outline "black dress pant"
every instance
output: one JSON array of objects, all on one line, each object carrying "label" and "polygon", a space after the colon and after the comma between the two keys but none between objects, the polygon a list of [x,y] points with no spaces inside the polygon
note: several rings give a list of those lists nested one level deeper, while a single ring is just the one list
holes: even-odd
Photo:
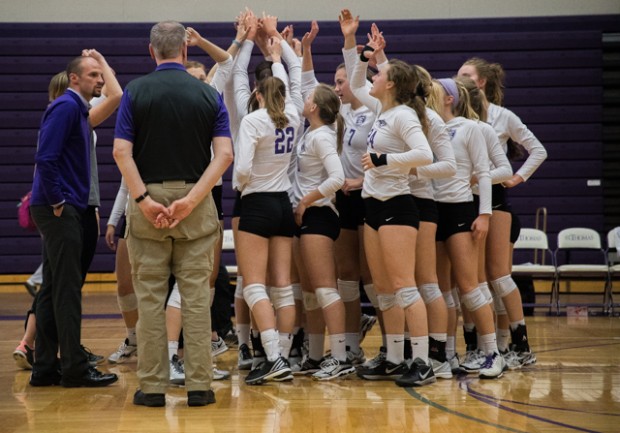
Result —
[{"label": "black dress pant", "polygon": [[83,281],[82,255],[83,239],[82,212],[67,203],[60,218],[55,216],[51,206],[31,206],[31,213],[43,237],[43,283],[37,298],[36,309],[36,330],[35,361],[32,374],[41,377],[56,375],[58,370],[57,352],[60,348],[62,376],[66,378],[77,378],[83,376],[89,367],[86,355],[80,346],[81,326],[81,289]]}]

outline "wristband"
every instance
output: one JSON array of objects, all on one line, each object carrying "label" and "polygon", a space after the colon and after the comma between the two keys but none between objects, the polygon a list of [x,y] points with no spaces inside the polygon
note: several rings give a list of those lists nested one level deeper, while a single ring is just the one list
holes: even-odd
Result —
[{"label": "wristband", "polygon": [[237,47],[241,47],[241,42],[237,41],[239,40],[233,39],[232,42],[232,44],[236,45]]},{"label": "wristband", "polygon": [[370,153],[371,160],[374,166],[377,167],[385,165],[387,165],[387,154],[384,154],[378,155],[375,153]]},{"label": "wristband", "polygon": [[372,52],[371,53],[375,51],[371,46],[367,45],[365,45],[362,49],[359,56],[361,61],[366,63],[370,60],[364,56],[364,52],[368,51]]},{"label": "wristband", "polygon": [[145,199],[145,198],[149,196],[149,194],[148,190],[141,195],[135,198],[135,202],[138,203],[139,203]]}]

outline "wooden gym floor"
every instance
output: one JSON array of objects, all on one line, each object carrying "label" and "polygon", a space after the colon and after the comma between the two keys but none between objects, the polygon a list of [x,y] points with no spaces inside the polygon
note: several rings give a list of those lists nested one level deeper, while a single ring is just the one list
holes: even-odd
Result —
[{"label": "wooden gym floor", "polygon": [[[38,433],[185,432],[366,432],[370,433],[501,432],[529,433],[538,432],[620,432],[620,318],[586,317],[581,318],[536,316],[528,318],[530,342],[539,359],[536,365],[507,373],[500,380],[482,381],[472,375],[438,382],[427,387],[402,389],[389,382],[372,382],[355,379],[318,382],[296,376],[293,382],[248,387],[236,369],[237,351],[233,348],[216,359],[218,368],[232,370],[232,379],[213,383],[217,403],[203,408],[188,408],[182,387],[170,387],[165,408],[136,407],[131,403],[136,386],[135,363],[115,366],[103,364],[100,369],[120,374],[119,382],[109,387],[96,389],[35,388],[28,386],[29,372],[20,370],[14,364],[12,353],[23,333],[23,316],[32,299],[19,285],[1,287],[0,295],[0,433],[34,432]],[[124,338],[124,327],[117,308],[114,292],[106,288],[84,291],[83,344],[98,354],[109,355]],[[375,327],[363,343],[368,358],[374,356],[380,344],[380,335]],[[462,341],[459,337],[458,350],[463,353]]]}]

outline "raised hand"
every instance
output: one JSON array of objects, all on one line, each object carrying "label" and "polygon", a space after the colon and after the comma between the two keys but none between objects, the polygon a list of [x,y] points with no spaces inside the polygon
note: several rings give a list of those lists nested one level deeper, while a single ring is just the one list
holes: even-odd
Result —
[{"label": "raised hand", "polygon": [[277,30],[277,17],[272,15],[268,15],[263,11],[263,16],[260,20],[260,28],[264,31],[267,36],[281,38],[281,36]]},{"label": "raised hand", "polygon": [[186,27],[187,45],[190,46],[197,46],[202,37],[201,36],[196,30],[190,27]]},{"label": "raised hand", "polygon": [[[384,50],[386,43],[381,32],[379,32],[378,28],[374,22],[371,28],[371,33],[367,33],[368,41],[367,45],[373,48],[375,52]],[[373,28],[374,25],[374,30]]]},{"label": "raised hand", "polygon": [[279,39],[274,37],[270,37],[267,41],[266,45],[267,51],[271,57],[273,61],[279,63],[281,58],[282,48]]},{"label": "raised hand", "polygon": [[349,9],[343,9],[338,17],[341,29],[343,36],[354,36],[356,33],[359,26],[359,16],[353,17]]},{"label": "raised hand", "polygon": [[94,49],[83,49],[81,55],[85,57],[90,57],[100,62],[104,59],[103,55],[96,50]]},{"label": "raised hand", "polygon": [[287,25],[283,30],[281,33],[282,38],[288,42],[289,46],[292,46],[294,37],[294,29],[293,25]]},{"label": "raised hand", "polygon": [[311,24],[311,28],[309,32],[306,32],[301,41],[303,49],[310,48],[315,39],[319,32],[319,28],[318,24],[316,20],[313,20]]}]

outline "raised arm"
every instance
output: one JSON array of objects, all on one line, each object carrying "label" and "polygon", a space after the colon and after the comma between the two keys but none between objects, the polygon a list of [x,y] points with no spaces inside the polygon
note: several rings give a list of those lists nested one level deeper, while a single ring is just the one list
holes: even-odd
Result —
[{"label": "raised arm", "polygon": [[114,72],[105,59],[104,56],[94,49],[83,50],[82,55],[87,57],[91,57],[98,61],[102,68],[105,85],[105,97],[102,102],[92,108],[89,112],[89,121],[93,129],[104,122],[108,117],[112,115],[119,105],[122,97],[123,91],[115,76]]}]

